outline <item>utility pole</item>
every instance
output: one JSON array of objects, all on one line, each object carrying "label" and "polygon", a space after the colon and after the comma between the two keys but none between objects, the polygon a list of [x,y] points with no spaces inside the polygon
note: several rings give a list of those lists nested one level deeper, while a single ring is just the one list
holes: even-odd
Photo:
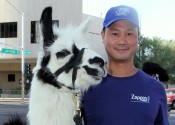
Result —
[{"label": "utility pole", "polygon": [[21,16],[21,24],[22,22],[21,26],[22,24],[21,29],[22,27],[21,32],[22,32],[21,35],[21,42],[22,40],[21,47],[21,75],[22,79],[21,77],[22,81],[20,82],[22,82],[21,86],[22,84],[21,89],[21,103],[24,103],[25,90],[24,77],[24,13],[23,13],[16,8],[9,0],[5,0],[8,4],[12,6]]},{"label": "utility pole", "polygon": [[24,77],[24,15],[22,12],[22,38],[21,51],[21,70],[22,80],[22,84],[21,88],[22,86],[21,91],[21,100],[22,98],[21,103],[24,103],[25,90]]}]

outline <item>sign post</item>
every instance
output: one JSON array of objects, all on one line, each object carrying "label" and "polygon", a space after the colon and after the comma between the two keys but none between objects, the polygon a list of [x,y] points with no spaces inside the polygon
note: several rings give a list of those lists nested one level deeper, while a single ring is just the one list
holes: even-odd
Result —
[{"label": "sign post", "polygon": [[15,7],[9,0],[5,0],[8,4],[14,8],[21,16],[21,25],[22,23],[21,28],[21,42],[22,40],[21,47],[21,68],[22,72],[21,70],[22,79],[22,83],[21,88],[22,86],[21,95],[21,102],[24,103],[24,96],[25,92],[24,77],[24,14]]}]

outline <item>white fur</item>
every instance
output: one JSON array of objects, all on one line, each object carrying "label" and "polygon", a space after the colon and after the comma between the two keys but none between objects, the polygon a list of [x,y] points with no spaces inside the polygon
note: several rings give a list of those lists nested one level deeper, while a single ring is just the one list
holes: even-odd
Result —
[{"label": "white fur", "polygon": [[[41,50],[38,59],[37,64],[33,71],[34,75],[31,85],[31,90],[30,94],[29,107],[28,117],[29,125],[75,125],[75,122],[73,120],[75,109],[75,104],[72,99],[73,95],[71,90],[70,90],[65,87],[59,89],[49,84],[45,83],[38,79],[37,73],[41,66],[41,61],[45,50]],[[87,42],[85,40],[85,32],[87,28],[88,20],[78,27],[79,28],[69,27],[64,29],[60,29],[54,25],[52,31],[60,37],[50,46],[46,48],[51,54],[51,58],[47,66],[50,70],[52,74],[53,73],[67,62],[68,62],[73,53],[61,59],[57,59],[55,54],[63,49],[67,49],[71,51],[73,43],[78,47],[76,48],[80,49],[86,47]],[[97,57],[101,58],[102,57],[90,49],[85,49],[83,56],[83,61],[79,66],[80,68],[77,73],[77,77],[75,81],[75,87],[81,90],[82,92],[88,89],[92,85],[96,85],[100,83],[102,79],[102,77],[106,76],[106,72],[104,68],[101,67],[97,64],[90,64],[89,61],[90,58]],[[57,81],[61,82],[67,86],[72,86],[72,69],[67,73],[63,72],[58,76]],[[92,76],[87,74],[87,73],[82,66],[88,65],[89,67],[98,69],[99,73],[98,76],[99,80],[92,78]]]},{"label": "white fur", "polygon": [[28,111],[29,120],[29,124],[32,125],[73,125],[75,124],[73,120],[75,107],[74,105],[75,105],[72,99],[73,94],[66,89],[65,91],[61,90],[60,91],[56,88],[47,84],[44,84],[40,82],[36,79],[33,79],[33,84],[31,90],[29,112]]}]

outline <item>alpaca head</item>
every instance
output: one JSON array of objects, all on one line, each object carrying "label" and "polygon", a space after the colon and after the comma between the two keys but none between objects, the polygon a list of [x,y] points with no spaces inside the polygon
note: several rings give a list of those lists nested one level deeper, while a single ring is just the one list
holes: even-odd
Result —
[{"label": "alpaca head", "polygon": [[100,83],[102,79],[102,78],[106,76],[106,71],[104,67],[105,63],[105,62],[101,56],[87,47],[86,46],[87,43],[85,37],[86,31],[89,21],[90,20],[88,20],[83,23],[78,27],[74,27],[70,26],[66,28],[60,29],[57,25],[52,23],[52,7],[48,7],[43,10],[40,21],[41,27],[41,31],[43,44],[43,48],[38,61],[37,64],[37,68],[35,73],[38,79],[39,80],[40,80],[45,84],[49,84],[55,87],[60,88],[63,86],[66,86],[70,88],[78,88],[82,90],[86,90],[92,85],[96,85]]}]

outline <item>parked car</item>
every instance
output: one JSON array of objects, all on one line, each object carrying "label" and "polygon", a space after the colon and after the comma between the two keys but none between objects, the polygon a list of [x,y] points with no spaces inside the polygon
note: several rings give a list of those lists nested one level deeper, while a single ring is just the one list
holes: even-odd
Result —
[{"label": "parked car", "polygon": [[167,102],[169,110],[174,109],[175,109],[175,88],[167,88],[169,89],[165,89],[167,97]]}]

